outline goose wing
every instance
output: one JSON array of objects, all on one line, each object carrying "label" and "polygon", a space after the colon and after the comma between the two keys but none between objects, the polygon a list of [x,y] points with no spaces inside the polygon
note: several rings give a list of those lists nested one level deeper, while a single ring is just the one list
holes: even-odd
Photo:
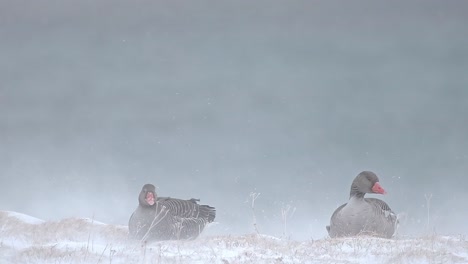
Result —
[{"label": "goose wing", "polygon": [[373,205],[376,210],[375,211],[376,213],[384,215],[387,219],[392,220],[394,217],[396,221],[396,215],[391,209],[387,203],[379,199],[373,198],[365,198],[365,199],[369,204]]},{"label": "goose wing", "polygon": [[211,222],[215,219],[216,212],[215,208],[207,205],[199,205],[198,202],[199,200],[195,199],[185,200],[166,197],[166,198],[157,199],[159,203],[160,201],[170,212],[173,216],[182,219],[187,219],[183,221],[189,221],[189,219],[203,219],[206,221]]},{"label": "goose wing", "polygon": [[373,206],[375,215],[380,217],[375,217],[375,222],[382,227],[379,228],[383,229],[382,233],[388,238],[392,237],[395,233],[397,229],[398,225],[398,217],[384,201],[374,198],[366,198],[367,202]]}]

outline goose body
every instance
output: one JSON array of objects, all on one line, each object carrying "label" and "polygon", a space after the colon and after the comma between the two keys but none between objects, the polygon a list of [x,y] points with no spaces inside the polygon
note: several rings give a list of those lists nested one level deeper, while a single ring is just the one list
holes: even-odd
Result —
[{"label": "goose body", "polygon": [[215,208],[207,205],[200,205],[196,199],[185,200],[166,197],[156,197],[155,189],[154,185],[146,184],[143,187],[139,195],[139,205],[129,219],[129,234],[131,238],[145,241],[168,240],[195,239],[203,230],[207,224],[213,222],[216,214]]},{"label": "goose body", "polygon": [[380,185],[378,177],[372,172],[368,171],[364,171],[359,174],[352,183],[351,188],[349,201],[336,209],[331,217],[330,224],[327,228],[330,237],[337,237],[354,236],[362,234],[367,235],[372,235],[387,238],[391,238],[395,232],[397,221],[396,215],[384,201],[374,198],[364,198],[365,193],[370,193],[385,194],[386,192]]}]

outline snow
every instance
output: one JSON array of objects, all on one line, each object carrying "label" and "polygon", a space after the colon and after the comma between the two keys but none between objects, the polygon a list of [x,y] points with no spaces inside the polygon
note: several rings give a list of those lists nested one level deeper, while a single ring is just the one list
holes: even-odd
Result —
[{"label": "snow", "polygon": [[15,212],[7,211],[3,212],[5,213],[10,217],[16,218],[17,219],[25,223],[34,224],[39,224],[44,222],[43,220],[27,215]]},{"label": "snow", "polygon": [[463,236],[432,236],[413,238],[384,239],[364,236],[360,237],[333,239],[327,238],[305,241],[298,241],[282,239],[265,235],[249,234],[238,236],[203,236],[193,241],[170,241],[147,243],[127,240],[127,226],[110,225],[85,218],[68,218],[56,222],[37,219],[20,213],[0,211],[0,263],[144,263],[297,263],[468,263],[468,242]]}]

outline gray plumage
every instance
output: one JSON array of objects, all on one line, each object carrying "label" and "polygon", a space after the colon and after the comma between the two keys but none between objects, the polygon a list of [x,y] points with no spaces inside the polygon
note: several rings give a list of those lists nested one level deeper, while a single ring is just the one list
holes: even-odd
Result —
[{"label": "gray plumage", "polygon": [[154,185],[146,183],[143,187],[139,195],[139,205],[129,220],[129,234],[131,238],[145,241],[166,240],[195,239],[203,230],[207,224],[214,221],[216,213],[215,208],[207,205],[199,205],[197,199],[184,200],[165,197],[157,197]]},{"label": "gray plumage", "polygon": [[385,194],[385,190],[380,185],[379,180],[375,173],[368,171],[363,171],[355,178],[351,186],[349,201],[336,209],[332,215],[330,225],[326,227],[330,237],[338,237],[353,236],[362,234],[378,236],[379,237],[390,238],[394,235],[398,221],[396,215],[384,201],[374,198],[364,198],[365,193],[370,193]]}]

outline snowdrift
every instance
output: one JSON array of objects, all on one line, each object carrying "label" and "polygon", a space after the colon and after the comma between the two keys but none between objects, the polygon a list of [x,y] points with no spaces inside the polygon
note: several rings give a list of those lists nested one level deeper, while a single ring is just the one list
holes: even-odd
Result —
[{"label": "snowdrift", "polygon": [[384,239],[369,237],[362,237],[335,239],[326,238],[318,240],[302,241],[293,241],[262,235],[251,234],[240,236],[226,236],[202,237],[192,241],[176,241],[156,242],[147,244],[127,239],[127,227],[105,224],[86,218],[70,218],[55,222],[42,220],[15,212],[0,211],[0,263],[197,263],[349,263],[468,263],[468,242],[464,237],[434,236],[406,239]]}]

